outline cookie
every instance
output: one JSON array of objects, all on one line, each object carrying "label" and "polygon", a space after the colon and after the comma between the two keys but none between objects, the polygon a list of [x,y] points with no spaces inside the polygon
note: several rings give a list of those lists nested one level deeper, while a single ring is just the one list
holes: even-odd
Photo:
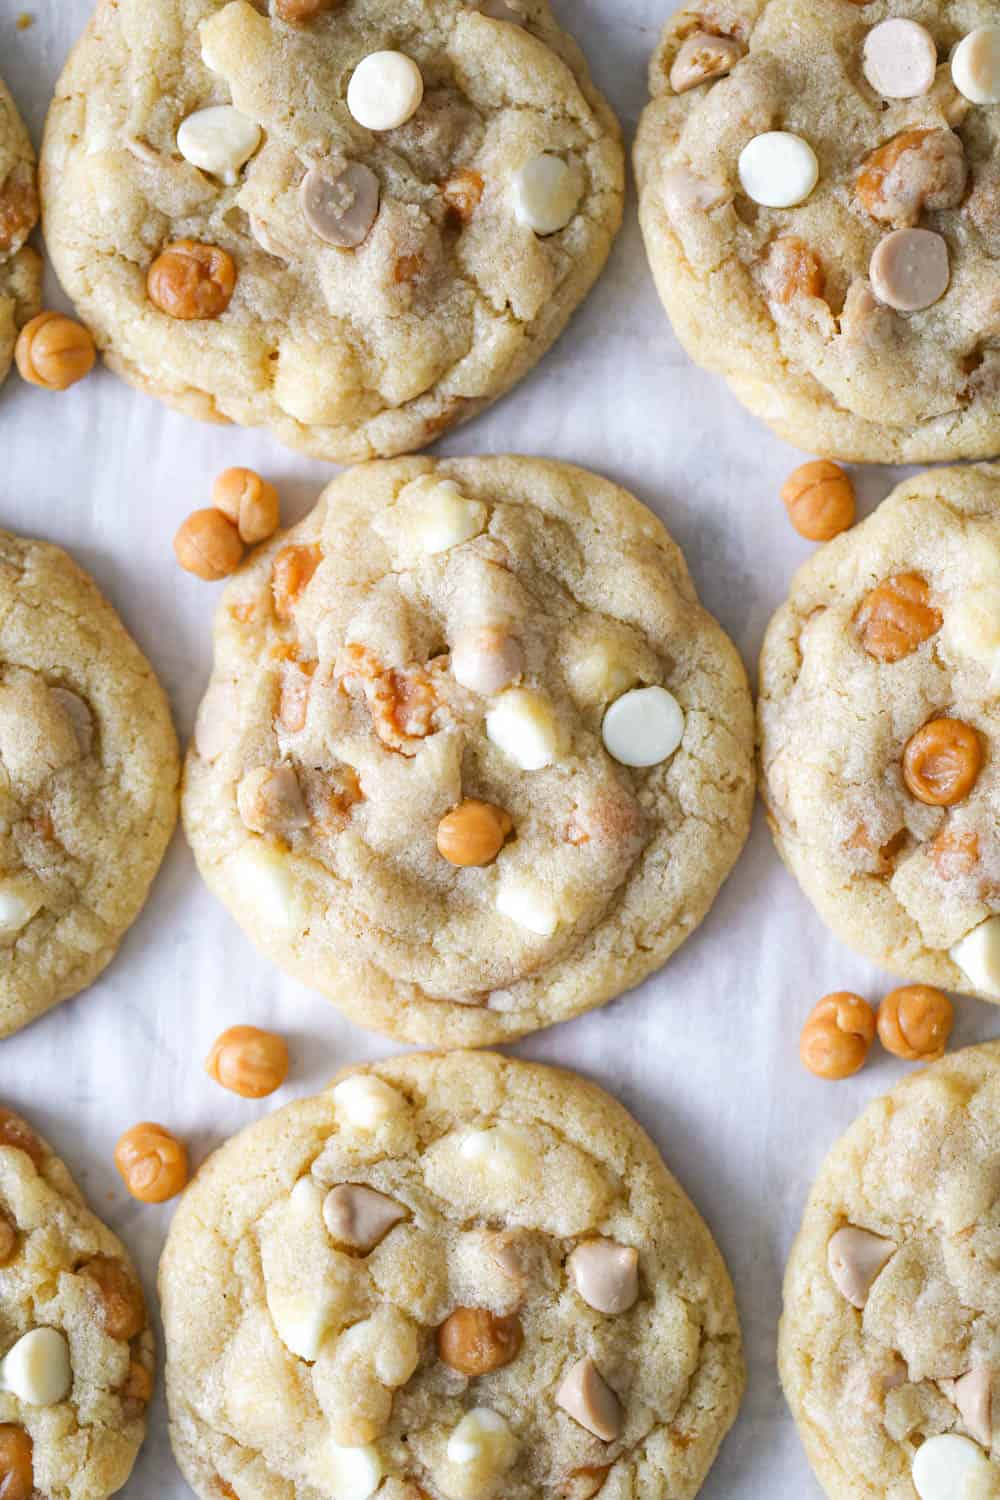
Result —
[{"label": "cookie", "polygon": [[9,92],[0,78],[0,384],[4,380],[11,366],[17,334],[20,327],[41,309],[41,260],[36,251],[25,243],[38,218],[38,201],[35,177],[35,155],[27,132]]},{"label": "cookie", "polygon": [[0,1493],[12,1500],[65,1495],[77,1500],[104,1500],[125,1485],[146,1432],[146,1408],[153,1389],[153,1340],[138,1274],[120,1241],[89,1209],[64,1164],[26,1122],[7,1108],[0,1107]]},{"label": "cookie", "polygon": [[94,582],[58,547],[0,532],[0,1038],[10,1035],[54,1005],[89,985],[111,960],[125,932],[141,909],[176,822],[178,751],[166,700],[151,668]]},{"label": "cookie", "polygon": [[892,971],[910,978],[1000,1001],[1000,769],[995,748],[1000,724],[997,689],[1000,660],[1000,466],[931,471],[900,485],[868,520],[825,546],[795,575],[789,597],[770,623],[761,656],[759,709],[763,792],[779,852],[821,915],[844,941]]},{"label": "cookie", "polygon": [[1000,1421],[994,1424],[1000,1356],[1000,1329],[995,1290],[995,1249],[998,1221],[995,1181],[1000,1134],[1000,1044],[993,1042],[949,1055],[870,1105],[825,1159],[809,1198],[786,1271],[778,1358],[784,1391],[815,1474],[831,1500],[915,1500],[985,1500],[1000,1493]]},{"label": "cookie", "polygon": [[63,73],[47,125],[41,168],[47,243],[55,268],[112,367],[133,384],[200,418],[267,426],[285,443],[321,458],[349,462],[420,448],[509,389],[546,351],[600,272],[621,219],[624,167],[617,122],[592,84],[580,52],[552,18],[548,0],[345,0],[272,0],[271,12],[242,0],[125,0],[101,4]]},{"label": "cookie", "polygon": [[739,1327],[729,1276],[708,1230],[636,1122],[600,1089],[569,1073],[485,1053],[411,1056],[352,1071],[323,1095],[295,1103],[233,1138],[202,1168],[173,1221],[160,1269],[172,1442],[181,1470],[199,1497],[268,1500],[319,1494],[338,1500],[364,1500],[378,1488],[383,1500],[531,1500],[543,1496],[694,1497],[736,1412],[744,1383]]},{"label": "cookie", "polygon": [[736,396],[784,440],[827,456],[887,463],[994,457],[1000,447],[1000,306],[995,285],[1000,244],[1000,32],[993,0],[880,0],[866,5],[810,0],[708,0],[677,12],[669,22],[649,68],[652,99],[643,116],[634,150],[643,234],[657,287],[680,341],[698,363],[725,376]]},{"label": "cookie", "polygon": [[657,969],[702,919],[745,841],[752,803],[752,711],[741,662],[717,623],[700,607],[681,555],[654,515],[618,487],[585,471],[536,459],[500,458],[376,462],[336,478],[306,521],[260,550],[228,586],[217,616],[214,669],[189,754],[182,802],[185,827],[203,876],[266,955],[337,1003],[353,1020],[414,1042],[450,1046],[505,1041],[602,1003]]}]

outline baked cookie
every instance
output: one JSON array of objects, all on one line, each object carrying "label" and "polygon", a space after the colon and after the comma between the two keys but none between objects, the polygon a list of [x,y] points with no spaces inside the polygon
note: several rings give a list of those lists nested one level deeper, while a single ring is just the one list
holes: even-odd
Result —
[{"label": "baked cookie", "polygon": [[903,976],[1000,1000],[1000,699],[1000,466],[931,471],[900,485],[868,520],[824,547],[796,574],[788,600],[771,621],[761,656],[759,709],[763,791],[777,848],[824,919],[845,942]]},{"label": "baked cookie", "polygon": [[828,1155],[812,1190],[786,1272],[778,1354],[782,1384],[813,1469],[830,1500],[987,1500],[1000,1494],[1000,1315],[996,1294],[996,1246],[1000,1220],[996,1191],[996,1165],[1000,1141],[1000,1044],[995,1042],[954,1053],[902,1082],[891,1094],[872,1103]]},{"label": "baked cookie", "polygon": [[58,547],[0,532],[0,1039],[90,984],[111,960],[125,932],[141,909],[176,822],[178,753],[166,699],[146,660],[92,580]]},{"label": "baked cookie", "polygon": [[654,515],[618,487],[583,470],[535,459],[497,458],[376,462],[336,478],[306,521],[260,550],[226,589],[217,617],[215,663],[186,767],[182,817],[202,875],[265,954],[335,1001],[355,1021],[414,1042],[451,1046],[505,1041],[605,1002],[658,968],[702,919],[745,841],[752,803],[752,712],[742,664],[717,623],[700,608],[682,556]]},{"label": "baked cookie", "polygon": [[38,219],[38,202],[35,178],[35,155],[27,132],[9,92],[0,78],[0,384],[11,367],[17,334],[21,326],[41,309],[41,260],[36,251],[24,243]]},{"label": "baked cookie", "polygon": [[678,11],[668,24],[649,71],[652,101],[643,115],[635,151],[643,233],[656,284],[679,337],[695,361],[725,376],[737,397],[787,441],[828,456],[889,463],[994,456],[1000,448],[1000,308],[996,269],[1000,246],[1000,41],[995,0],[706,0]]},{"label": "baked cookie", "polygon": [[201,418],[269,426],[280,440],[320,458],[348,462],[420,448],[503,393],[531,368],[557,336],[603,267],[623,209],[623,159],[617,122],[591,83],[582,55],[553,19],[546,0],[272,0],[271,13],[244,0],[104,0],[62,74],[47,124],[41,172],[47,243],[57,271],[112,367],[130,382]]},{"label": "baked cookie", "polygon": [[695,1495],[736,1412],[744,1383],[740,1335],[730,1278],[708,1230],[637,1123],[610,1096],[575,1075],[486,1053],[409,1056],[350,1072],[328,1092],[289,1106],[234,1137],[203,1166],[175,1216],[160,1268],[172,1442],[181,1470],[202,1500],[297,1500],[318,1494],[344,1500],[478,1500],[608,1496],[684,1500]]},{"label": "baked cookie", "polygon": [[78,1500],[105,1500],[126,1482],[146,1432],[145,1412],[153,1387],[153,1343],[140,1282],[123,1245],[89,1209],[62,1161],[23,1119],[0,1106],[0,1493],[8,1500],[63,1496]]}]

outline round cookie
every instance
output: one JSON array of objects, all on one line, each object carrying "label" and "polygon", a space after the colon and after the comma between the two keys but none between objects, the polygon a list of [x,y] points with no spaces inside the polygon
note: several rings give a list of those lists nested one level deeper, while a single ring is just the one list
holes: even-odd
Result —
[{"label": "round cookie", "polygon": [[736,396],[788,442],[829,456],[886,463],[993,457],[1000,448],[1000,308],[996,293],[996,259],[1000,251],[1000,102],[971,102],[987,96],[988,74],[1000,94],[1000,35],[990,64],[997,13],[993,0],[876,0],[865,5],[826,0],[709,0],[674,14],[650,63],[651,101],[641,120],[635,150],[642,228],[657,287],[680,340],[695,361],[725,376]]},{"label": "round cookie", "polygon": [[111,960],[125,932],[141,909],[177,819],[178,747],[164,695],[148,663],[94,583],[60,548],[0,531],[0,956],[0,1039],[91,983]]},{"label": "round cookie", "polygon": [[14,1500],[24,1497],[72,1496],[74,1500],[104,1500],[125,1485],[146,1432],[146,1406],[152,1394],[154,1363],[153,1338],[137,1273],[120,1241],[89,1209],[62,1161],[21,1117],[0,1106],[0,1492]]},{"label": "round cookie", "polygon": [[831,1500],[950,1500],[985,1500],[1000,1493],[1000,1407],[995,1396],[1000,1369],[1000,1313],[996,1299],[995,1250],[997,1235],[996,1162],[1000,1139],[1000,1044],[993,1042],[947,1056],[870,1105],[828,1155],[811,1192],[786,1270],[778,1360],[783,1387],[815,1474]]},{"label": "round cookie", "polygon": [[512,387],[551,345],[600,272],[622,217],[624,165],[617,122],[591,82],[582,55],[552,18],[548,0],[482,0],[272,0],[271,13],[244,0],[124,0],[100,6],[63,72],[46,128],[41,171],[46,240],[55,268],[112,367],[129,381],[199,418],[268,426],[284,442],[320,458],[349,462],[420,448]]},{"label": "round cookie", "polygon": [[763,793],[778,851],[824,918],[843,941],[900,975],[1000,1001],[1000,765],[995,747],[1000,729],[1000,466],[983,466],[928,472],[899,486],[869,519],[822,548],[794,577],[790,595],[769,626],[761,655],[759,711]]},{"label": "round cookie", "polygon": [[539,459],[499,458],[376,462],[338,477],[300,526],[258,551],[227,588],[217,616],[214,669],[187,762],[182,803],[185,826],[202,875],[264,952],[363,1024],[415,1042],[451,1046],[505,1041],[604,1002],[657,969],[702,919],[746,839],[752,803],[752,711],[742,664],[720,626],[700,607],[682,557],[658,520],[625,491],[585,471]]},{"label": "round cookie", "polygon": [[338,1500],[364,1500],[377,1489],[383,1500],[533,1500],[547,1496],[694,1497],[736,1412],[744,1383],[740,1333],[729,1275],[705,1225],[635,1121],[603,1091],[572,1074],[487,1053],[411,1056],[348,1072],[329,1092],[292,1105],[241,1132],[203,1166],[173,1221],[160,1269],[172,1442],[184,1476],[203,1499],[286,1500],[316,1493]]},{"label": "round cookie", "polygon": [[4,380],[11,366],[17,334],[21,326],[41,309],[41,260],[36,251],[24,243],[38,219],[38,203],[35,179],[35,155],[27,132],[9,92],[0,78],[0,384]]}]

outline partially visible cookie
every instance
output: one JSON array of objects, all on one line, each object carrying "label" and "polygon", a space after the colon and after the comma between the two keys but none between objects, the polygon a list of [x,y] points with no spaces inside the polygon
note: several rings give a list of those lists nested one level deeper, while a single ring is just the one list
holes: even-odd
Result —
[{"label": "partially visible cookie", "polygon": [[24,243],[38,219],[38,199],[35,180],[35,156],[29,137],[9,92],[0,78],[0,384],[10,370],[18,329],[39,311],[41,302],[41,260],[36,251]]},{"label": "partially visible cookie", "polygon": [[789,597],[769,626],[761,655],[759,709],[763,791],[777,848],[823,917],[844,941],[904,977],[1000,999],[1000,466],[934,470],[901,484],[865,522],[826,545],[794,577]]},{"label": "partially visible cookie", "polygon": [[181,1469],[201,1500],[286,1500],[315,1494],[353,1500],[483,1500],[631,1495],[636,1500],[692,1500],[738,1407],[744,1381],[739,1326],[729,1276],[709,1232],[641,1129],[616,1101],[575,1075],[486,1053],[412,1056],[349,1072],[327,1093],[292,1105],[235,1136],[204,1165],[175,1215],[160,1269],[172,1442]]},{"label": "partially visible cookie", "polygon": [[696,0],[670,18],[650,65],[651,101],[642,118],[635,150],[642,228],[657,287],[679,337],[695,361],[725,376],[737,397],[788,441],[827,456],[887,463],[994,457],[1000,449],[1000,320],[996,268],[1000,245],[1000,37],[995,0],[888,0],[865,4],[829,0]]},{"label": "partially visible cookie", "polygon": [[58,547],[0,532],[0,1037],[7,1036],[90,983],[111,960],[125,931],[141,909],[176,822],[178,751],[167,702],[150,666],[92,580]]},{"label": "partially visible cookie", "polygon": [[64,1496],[77,1500],[105,1500],[125,1484],[145,1434],[145,1412],[153,1390],[153,1338],[138,1275],[121,1242],[89,1209],[62,1161],[22,1118],[0,1106],[0,1494],[12,1500]]},{"label": "partially visible cookie", "polygon": [[275,961],[330,997],[357,1022],[413,1041],[448,1047],[507,1040],[605,1002],[661,965],[702,920],[746,839],[753,795],[751,705],[742,663],[718,623],[701,608],[680,552],[655,516],[625,491],[591,473],[540,459],[397,460],[357,468],[333,481],[308,519],[258,552],[228,586],[217,614],[214,669],[187,762],[183,803],[185,826],[202,874],[253,940]]},{"label": "partially visible cookie", "polygon": [[1000,1133],[1000,1044],[994,1042],[949,1055],[869,1106],[825,1159],[809,1199],[786,1271],[778,1355],[783,1388],[813,1469],[830,1500],[994,1500],[1000,1492],[1000,1315],[996,1289],[996,1252],[1000,1223],[996,1186]]},{"label": "partially visible cookie", "polygon": [[47,124],[41,167],[47,243],[56,270],[112,368],[139,387],[200,418],[267,426],[284,442],[322,458],[348,462],[420,448],[509,389],[545,353],[602,269],[622,215],[624,164],[617,122],[591,81],[581,53],[553,19],[548,0],[272,0],[271,7],[237,0],[120,0],[100,5],[62,74]]}]

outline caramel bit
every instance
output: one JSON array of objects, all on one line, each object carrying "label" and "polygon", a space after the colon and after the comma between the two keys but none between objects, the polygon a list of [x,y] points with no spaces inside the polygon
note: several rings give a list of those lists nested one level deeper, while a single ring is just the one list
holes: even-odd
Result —
[{"label": "caramel bit", "polygon": [[246,624],[254,617],[256,607],[253,602],[229,604],[228,613],[233,620],[239,623]]},{"label": "caramel bit", "polygon": [[153,1387],[153,1377],[148,1368],[134,1359],[130,1364],[127,1378],[120,1391],[127,1418],[134,1418],[142,1414],[152,1397]]},{"label": "caramel bit", "polygon": [[950,830],[946,828],[939,833],[930,846],[930,857],[939,879],[948,881],[968,877],[974,874],[979,864],[980,852],[978,835],[972,831]]},{"label": "caramel bit", "polygon": [[860,643],[868,654],[883,662],[894,663],[909,655],[941,629],[942,615],[930,602],[930,590],[925,580],[915,572],[890,576],[865,597],[855,616],[855,622]]},{"label": "caramel bit", "polygon": [[858,200],[869,214],[879,220],[905,227],[917,224],[923,211],[956,207],[961,200],[967,180],[967,165],[962,142],[952,131],[944,129],[916,129],[902,132],[875,150],[865,159],[856,181],[855,189]]},{"label": "caramel bit", "polygon": [[983,762],[982,744],[976,730],[959,719],[941,718],[927,723],[912,736],[905,746],[902,765],[903,779],[909,792],[921,803],[932,806],[951,806],[963,800],[972,790],[978,778]]},{"label": "caramel bit", "polygon": [[444,701],[439,691],[439,683],[448,658],[436,658],[425,667],[420,665],[385,670],[372,652],[362,645],[351,643],[342,649],[335,667],[335,675],[346,692],[362,691],[366,699],[377,735],[388,747],[406,754],[416,753],[412,741],[426,737],[437,727]]},{"label": "caramel bit", "polygon": [[0,1107],[0,1148],[6,1147],[20,1150],[28,1156],[37,1168],[41,1167],[45,1153],[41,1141],[24,1121],[11,1110]]},{"label": "caramel bit", "polygon": [[825,275],[817,255],[800,237],[784,236],[773,241],[768,251],[767,270],[768,289],[773,297],[783,305],[788,305],[796,298],[802,296],[821,298],[825,289]]},{"label": "caramel bit", "polygon": [[341,831],[349,822],[352,809],[358,803],[364,800],[364,794],[355,768],[343,763],[321,780],[315,790],[310,785],[308,799],[309,808],[317,833],[333,835]]},{"label": "caramel bit", "polygon": [[216,1492],[224,1500],[239,1500],[237,1493],[221,1476],[216,1476],[215,1483]]},{"label": "caramel bit", "polygon": [[13,1258],[17,1247],[18,1237],[16,1225],[3,1208],[0,1208],[0,1267],[7,1265]]},{"label": "caramel bit", "polygon": [[317,545],[291,545],[281,549],[275,557],[272,570],[272,587],[275,613],[280,620],[290,620],[295,604],[311,580],[322,559],[322,549]]},{"label": "caramel bit", "polygon": [[0,189],[0,252],[6,252],[21,244],[38,220],[38,203],[36,190],[30,173],[23,173],[16,167]]},{"label": "caramel bit", "polygon": [[315,660],[299,662],[290,659],[281,674],[277,715],[277,721],[287,733],[297,733],[305,726],[313,677],[318,664]]},{"label": "caramel bit", "polygon": [[23,1426],[10,1424],[0,1425],[0,1500],[40,1500],[34,1486],[33,1459],[33,1441]]},{"label": "caramel bit", "polygon": [[480,173],[471,169],[460,169],[442,184],[441,190],[449,215],[463,224],[470,222],[482,198],[484,187],[484,181]]},{"label": "caramel bit", "polygon": [[864,824],[859,824],[846,842],[845,847],[849,850],[860,850],[872,856],[875,872],[882,874],[888,873],[895,857],[900,851],[906,841],[906,829],[901,829],[887,841],[880,845]]},{"label": "caramel bit", "polygon": [[398,257],[393,266],[393,281],[400,285],[408,285],[417,280],[424,268],[424,258],[420,253]]},{"label": "caramel bit", "polygon": [[166,247],[150,266],[147,276],[147,291],[150,301],[164,313],[178,320],[214,319],[224,312],[229,303],[236,285],[237,275],[235,263],[227,251],[215,245],[186,240],[180,240]]},{"label": "caramel bit", "polygon": [[109,1256],[98,1255],[93,1257],[80,1268],[80,1274],[91,1283],[104,1330],[112,1338],[127,1342],[143,1331],[147,1322],[142,1287],[121,1261]]}]

